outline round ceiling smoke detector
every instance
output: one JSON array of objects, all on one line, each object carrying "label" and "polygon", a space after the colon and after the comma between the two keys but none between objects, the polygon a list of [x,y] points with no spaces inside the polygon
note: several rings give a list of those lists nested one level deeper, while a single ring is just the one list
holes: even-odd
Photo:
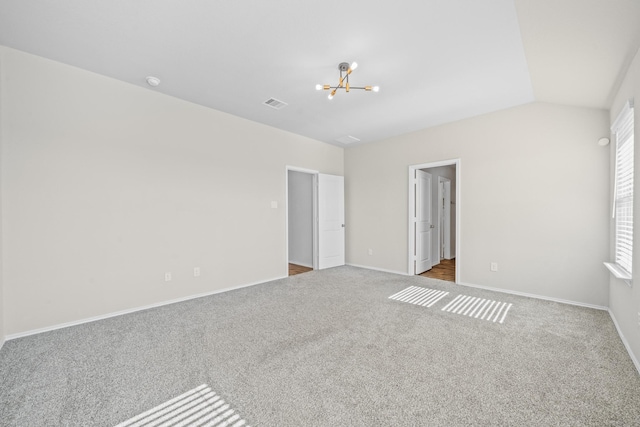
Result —
[{"label": "round ceiling smoke detector", "polygon": [[161,81],[159,78],[153,76],[149,76],[145,78],[147,82],[150,86],[155,87],[159,86],[159,85]]}]

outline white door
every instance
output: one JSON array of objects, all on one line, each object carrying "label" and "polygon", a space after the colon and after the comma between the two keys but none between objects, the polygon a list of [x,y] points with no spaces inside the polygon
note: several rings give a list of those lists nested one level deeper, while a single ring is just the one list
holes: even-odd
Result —
[{"label": "white door", "polygon": [[451,180],[444,177],[438,177],[439,187],[438,203],[439,231],[439,257],[438,262],[442,259],[452,259],[451,254]]},{"label": "white door", "polygon": [[433,264],[432,255],[432,236],[434,226],[432,222],[432,212],[431,205],[432,201],[431,194],[431,174],[420,170],[416,170],[416,184],[415,189],[416,193],[415,218],[415,255],[416,259],[415,268],[415,274],[419,274],[431,269]]},{"label": "white door", "polygon": [[452,259],[451,250],[451,180],[444,180],[444,207],[443,211],[444,221],[444,243],[443,245],[444,249],[443,258],[448,259]]},{"label": "white door", "polygon": [[331,175],[318,174],[318,269],[322,269],[345,265],[345,234],[344,211],[344,177]]},{"label": "white door", "polygon": [[445,183],[443,177],[438,177],[439,184],[438,187],[438,208],[439,228],[438,226],[439,234],[439,248],[438,246],[439,254],[439,261],[445,258],[445,239],[446,235],[445,230],[445,208],[446,204],[445,200],[446,196]]}]

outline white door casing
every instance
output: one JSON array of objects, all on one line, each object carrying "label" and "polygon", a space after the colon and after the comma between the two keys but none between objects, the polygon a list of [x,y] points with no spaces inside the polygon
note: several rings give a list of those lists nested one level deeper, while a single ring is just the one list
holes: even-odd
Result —
[{"label": "white door casing", "polygon": [[344,199],[344,177],[332,175],[318,174],[318,269],[322,269],[345,265],[345,244]]},{"label": "white door casing", "polygon": [[317,201],[317,179],[318,171],[287,165],[286,167],[285,180],[285,193],[286,207],[285,211],[286,225],[286,253],[285,262],[283,266],[283,277],[286,277],[289,273],[290,248],[289,245],[290,222],[289,213],[289,206],[293,201],[289,192],[289,172],[294,171],[309,174],[312,176],[312,210],[313,214],[312,223],[312,250],[313,268],[314,270],[318,269],[318,231],[317,227],[318,223],[317,212],[318,212]]},{"label": "white door casing", "polygon": [[432,252],[433,225],[431,203],[432,203],[431,192],[431,174],[420,170],[416,170],[415,183],[415,191],[416,197],[414,222],[415,236],[415,274],[419,274],[432,268],[433,263]]},{"label": "white door casing", "polygon": [[453,192],[456,196],[451,198],[451,203],[450,207],[452,217],[450,222],[450,226],[455,238],[450,241],[450,252],[451,258],[456,258],[456,267],[461,267],[455,269],[455,283],[461,283],[461,271],[464,264],[462,253],[461,255],[463,230],[461,218],[463,209],[462,206],[462,160],[458,158],[417,164],[408,166],[407,187],[408,194],[407,212],[407,264],[406,275],[414,275],[416,270],[416,229],[415,225],[416,209],[416,171],[419,170],[451,165],[455,167],[455,185],[450,188],[450,195],[453,196]]}]

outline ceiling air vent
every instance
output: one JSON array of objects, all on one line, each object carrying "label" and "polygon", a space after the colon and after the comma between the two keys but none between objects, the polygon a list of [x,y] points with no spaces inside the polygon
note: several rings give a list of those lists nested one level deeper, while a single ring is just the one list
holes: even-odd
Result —
[{"label": "ceiling air vent", "polygon": [[344,144],[349,144],[361,141],[358,138],[348,135],[336,139],[336,141],[341,143]]},{"label": "ceiling air vent", "polygon": [[288,104],[282,101],[278,100],[274,98],[271,98],[265,101],[264,100],[264,104],[268,106],[278,110],[283,108],[287,106]]}]

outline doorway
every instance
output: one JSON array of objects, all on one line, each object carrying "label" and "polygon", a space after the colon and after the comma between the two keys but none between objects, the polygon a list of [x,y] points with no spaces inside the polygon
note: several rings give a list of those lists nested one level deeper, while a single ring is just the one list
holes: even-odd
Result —
[{"label": "doorway", "polygon": [[316,201],[317,197],[316,190],[317,172],[287,168],[287,252],[288,274],[290,276],[311,271],[317,268],[317,258]]},{"label": "doorway", "polygon": [[459,283],[459,271],[460,259],[459,255],[460,241],[460,220],[461,212],[459,208],[460,193],[460,159],[421,164],[409,166],[408,249],[408,274],[425,276]]},{"label": "doorway", "polygon": [[286,166],[286,256],[288,268],[288,275],[300,274],[308,271],[345,265],[344,177],[335,175],[322,174],[316,171]]}]

